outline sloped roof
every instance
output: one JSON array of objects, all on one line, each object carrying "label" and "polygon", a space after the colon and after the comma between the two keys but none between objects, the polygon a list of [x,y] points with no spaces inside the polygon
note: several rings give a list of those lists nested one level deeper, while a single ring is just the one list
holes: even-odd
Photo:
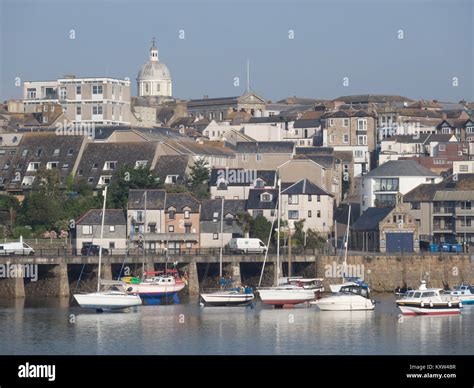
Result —
[{"label": "sloped roof", "polygon": [[[262,209],[260,210],[269,209],[275,209],[278,199],[278,189],[250,189],[247,202],[247,209]],[[260,201],[260,196],[264,193],[268,193],[272,195],[272,200],[268,202],[264,202]]]},{"label": "sloped roof", "polygon": [[355,231],[369,231],[378,230],[379,224],[393,209],[393,207],[378,208],[374,207],[370,207],[362,214],[352,226],[351,229]]},{"label": "sloped roof", "polygon": [[[257,170],[254,175],[254,172],[246,169],[240,168],[233,169],[217,168],[213,168],[211,171],[209,183],[212,186],[217,186],[219,178],[223,177],[222,176],[230,178],[235,177],[235,180],[231,179],[226,180],[228,186],[248,186],[253,185],[254,181],[246,178],[250,178],[261,179],[269,186],[276,184],[276,171],[272,170]],[[240,177],[245,179],[238,179],[241,173]]]},{"label": "sloped roof", "polygon": [[439,176],[420,164],[415,161],[411,160],[396,160],[392,161],[388,161],[379,166],[365,175],[365,177],[397,177],[406,176],[411,177],[416,176],[439,177]]},{"label": "sloped roof", "polygon": [[182,211],[186,208],[190,208],[191,212],[199,212],[200,206],[200,201],[192,195],[188,193],[167,193],[165,201],[165,208],[166,210],[173,206],[177,211]]},{"label": "sloped roof", "polygon": [[[164,207],[166,196],[166,191],[161,189],[146,189],[147,207],[146,205],[147,210],[160,210],[164,209]],[[141,210],[145,208],[145,194],[144,196],[145,190],[141,189],[129,189],[128,204],[128,209],[132,209]]]},{"label": "sloped roof", "polygon": [[235,147],[236,153],[292,153],[294,148],[294,143],[286,141],[270,141],[266,142],[237,142]]},{"label": "sloped roof", "polygon": [[183,182],[186,177],[186,171],[188,166],[189,160],[189,155],[163,155],[159,157],[156,165],[155,170],[160,179],[160,182],[164,182],[168,175],[178,175],[178,180],[180,183]]},{"label": "sloped roof", "polygon": [[[201,212],[200,219],[203,221],[212,221],[214,218],[214,213],[216,213],[219,221],[221,217],[222,201],[221,199],[206,199],[202,201],[201,208]],[[232,200],[224,200],[224,217],[231,213],[234,217],[239,213],[246,211],[246,200],[240,200],[234,199]]]},{"label": "sloped roof", "polygon": [[282,190],[282,194],[287,195],[298,195],[302,194],[313,195],[326,195],[333,196],[333,195],[314,183],[307,179],[308,178],[304,178],[299,181]]},{"label": "sloped roof", "polygon": [[[126,225],[126,215],[122,209],[105,209],[104,225]],[[77,225],[101,225],[102,219],[102,209],[90,209],[77,221]]]}]

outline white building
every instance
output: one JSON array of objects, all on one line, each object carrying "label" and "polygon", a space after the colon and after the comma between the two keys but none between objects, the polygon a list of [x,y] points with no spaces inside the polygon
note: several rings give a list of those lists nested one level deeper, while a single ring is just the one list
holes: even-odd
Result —
[{"label": "white building", "polygon": [[158,97],[171,98],[172,94],[172,83],[171,74],[167,66],[163,63],[159,61],[158,53],[158,49],[155,45],[155,40],[153,40],[150,52],[149,61],[144,64],[138,73],[137,80],[138,96],[143,97]]},{"label": "white building", "polygon": [[453,174],[474,174],[474,160],[470,160],[468,161],[453,161]]},{"label": "white building", "polygon": [[396,205],[398,194],[404,195],[421,184],[434,184],[442,181],[442,177],[437,175],[415,161],[411,160],[397,160],[395,161],[388,161],[363,176],[362,180],[361,195],[361,213],[370,207],[392,207]]}]

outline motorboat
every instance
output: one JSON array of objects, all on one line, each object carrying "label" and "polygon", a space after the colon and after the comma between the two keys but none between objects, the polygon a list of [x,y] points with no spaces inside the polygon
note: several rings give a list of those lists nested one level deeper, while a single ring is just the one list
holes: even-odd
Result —
[{"label": "motorboat", "polygon": [[74,294],[74,297],[77,302],[82,308],[93,309],[99,312],[118,310],[124,309],[141,305],[142,301],[138,295],[130,294],[127,290],[127,284],[120,281],[112,281],[102,280],[100,283],[100,289],[98,292],[79,294]]},{"label": "motorboat", "polygon": [[439,288],[426,288],[426,281],[422,281],[418,290],[413,290],[409,291],[400,299],[396,300],[396,304],[404,315],[437,315],[460,314],[462,303],[459,298],[443,293],[443,289]]},{"label": "motorboat", "polygon": [[357,284],[343,285],[339,290],[339,291],[329,296],[310,302],[311,305],[316,305],[321,311],[351,311],[374,310],[375,306],[375,302],[370,297],[368,288]]},{"label": "motorboat", "polygon": [[125,277],[120,279],[126,283],[127,283],[129,293],[137,295],[143,300],[145,304],[160,304],[163,298],[175,297],[177,293],[184,289],[187,283],[186,279],[179,276],[178,271],[174,269],[168,269],[164,271],[147,271],[142,278],[134,277]]},{"label": "motorboat", "polygon": [[246,305],[252,302],[255,297],[252,288],[248,287],[234,287],[232,288],[215,290],[201,293],[200,296],[205,306],[239,306]]},{"label": "motorboat", "polygon": [[460,284],[460,285],[455,287],[454,290],[450,291],[449,294],[452,297],[457,298],[461,301],[463,305],[467,305],[474,304],[474,286],[470,285]]},{"label": "motorboat", "polygon": [[347,278],[345,279],[346,281],[340,284],[332,284],[330,285],[330,289],[332,293],[336,293],[340,292],[342,287],[351,286],[360,286],[367,289],[370,293],[370,289],[367,283],[362,280],[362,279],[358,278],[354,278],[350,277],[352,278]]},{"label": "motorboat", "polygon": [[268,305],[272,305],[276,307],[281,307],[287,305],[294,305],[314,300],[319,297],[320,293],[324,290],[322,283],[322,279],[316,278],[288,277],[290,278],[281,278],[277,286],[258,288],[259,296],[263,303]]}]

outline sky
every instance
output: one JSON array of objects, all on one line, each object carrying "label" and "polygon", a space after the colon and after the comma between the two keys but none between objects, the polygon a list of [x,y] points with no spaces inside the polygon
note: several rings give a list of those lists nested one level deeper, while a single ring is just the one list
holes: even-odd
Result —
[{"label": "sky", "polygon": [[[65,75],[127,77],[132,81],[132,95],[136,95],[136,77],[140,66],[148,60],[151,40],[156,37],[160,60],[169,67],[173,80],[173,96],[180,99],[242,95],[246,91],[247,59],[250,64],[250,88],[264,98],[274,101],[290,96],[331,99],[343,95],[370,93],[402,95],[414,99],[437,99],[441,101],[474,101],[474,0],[327,0],[321,1],[285,0],[193,0],[154,1],[142,0],[0,0],[0,100],[22,97],[22,82],[30,80],[53,80]],[[239,77],[239,85],[235,86],[235,77]],[[74,29],[75,39],[69,39]]]}]

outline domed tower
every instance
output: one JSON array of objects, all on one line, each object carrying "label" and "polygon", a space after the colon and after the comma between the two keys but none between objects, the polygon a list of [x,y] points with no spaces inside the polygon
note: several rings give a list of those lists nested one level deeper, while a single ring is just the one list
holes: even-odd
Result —
[{"label": "domed tower", "polygon": [[152,45],[150,49],[150,54],[149,61],[144,64],[138,73],[137,79],[138,89],[138,95],[141,97],[172,97],[172,83],[170,71],[166,65],[158,60],[158,49],[155,44],[155,40],[153,37]]}]

